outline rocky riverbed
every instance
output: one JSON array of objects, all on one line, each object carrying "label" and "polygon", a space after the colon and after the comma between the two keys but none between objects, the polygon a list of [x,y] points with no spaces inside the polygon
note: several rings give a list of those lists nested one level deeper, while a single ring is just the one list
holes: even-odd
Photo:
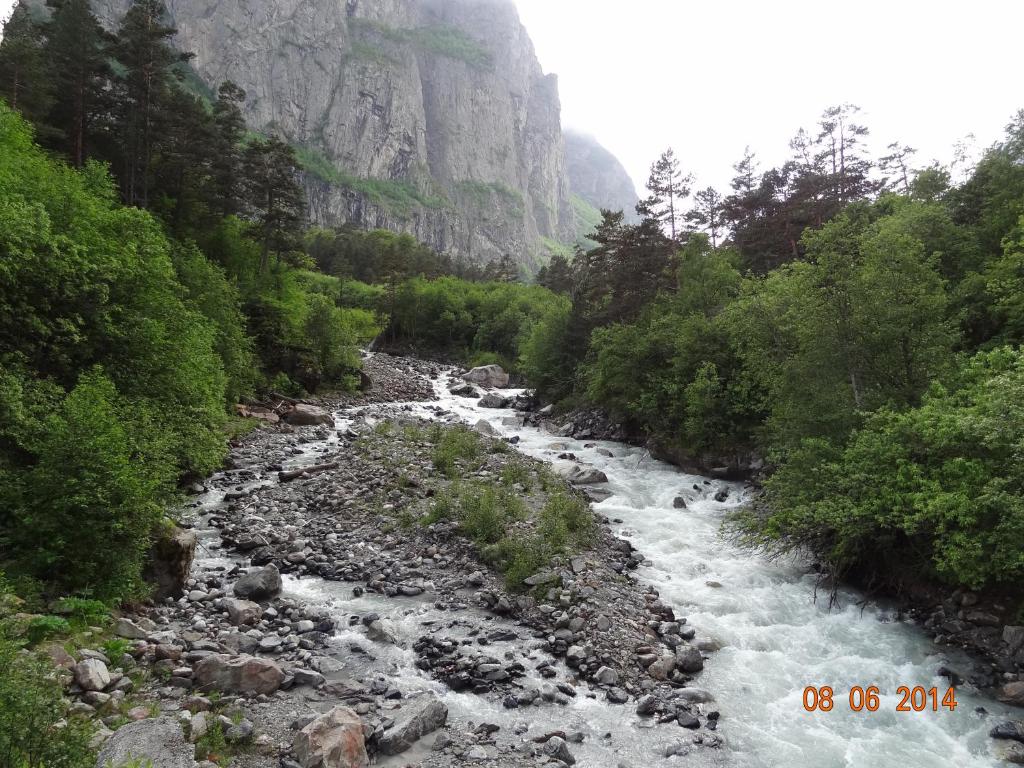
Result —
[{"label": "rocky riverbed", "polygon": [[[115,629],[132,644],[123,659],[96,659],[111,679],[89,678],[78,659],[72,693],[101,712],[113,680],[131,666],[150,672],[134,695],[149,703],[129,712],[131,723],[107,738],[100,765],[160,744],[153,768],[222,764],[294,768],[366,765],[366,761],[432,766],[612,764],[625,730],[656,729],[651,756],[717,753],[719,712],[697,678],[715,645],[630,573],[645,561],[628,540],[611,534],[612,521],[590,512],[585,494],[538,461],[512,451],[507,440],[413,417],[405,400],[433,400],[438,365],[378,355],[367,361],[372,390],[322,405],[336,416],[330,424],[271,424],[239,441],[225,470],[196,487],[182,523],[196,531],[199,549],[183,593],[125,616]],[[534,569],[517,572],[494,551],[521,541],[542,541],[553,511],[576,505],[586,513],[586,537]],[[469,538],[465,518],[444,511],[460,503],[486,509],[490,498],[512,505],[490,547],[481,537]],[[595,481],[582,470],[574,476],[582,488]],[[477,447],[445,453],[450,442]],[[311,409],[300,421],[318,421]]]}]

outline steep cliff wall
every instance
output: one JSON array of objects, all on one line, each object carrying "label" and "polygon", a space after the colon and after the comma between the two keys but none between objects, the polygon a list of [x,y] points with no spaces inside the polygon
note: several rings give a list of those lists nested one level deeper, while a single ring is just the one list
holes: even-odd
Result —
[{"label": "steep cliff wall", "polygon": [[579,196],[597,209],[623,210],[628,220],[636,219],[635,207],[639,200],[633,181],[618,159],[589,135],[567,130],[564,134],[565,164],[571,192]]},{"label": "steep cliff wall", "polygon": [[[573,241],[574,221],[564,166],[557,78],[543,74],[530,40],[509,0],[166,0],[181,49],[195,53],[193,67],[210,86],[230,79],[248,92],[247,119],[255,129],[275,132],[304,150],[312,217],[320,224],[331,225],[347,222],[410,232],[433,247],[473,259],[492,260],[506,253],[527,266],[544,252],[544,240]],[[130,0],[94,0],[95,7],[108,24],[116,24]]]}]

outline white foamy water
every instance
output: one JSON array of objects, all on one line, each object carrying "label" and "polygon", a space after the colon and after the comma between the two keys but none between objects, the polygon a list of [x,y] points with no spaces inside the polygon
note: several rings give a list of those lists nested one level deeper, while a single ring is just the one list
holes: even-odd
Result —
[{"label": "white foamy water", "polygon": [[[612,442],[584,441],[555,436],[534,428],[502,426],[502,418],[515,415],[513,411],[479,408],[475,401],[450,395],[445,377],[435,383],[441,406],[471,425],[484,418],[503,436],[519,435],[518,450],[561,466],[556,454],[570,450],[583,463],[605,471],[612,496],[594,507],[600,513],[623,522],[612,525],[618,534],[628,538],[650,561],[637,573],[698,630],[698,637],[709,636],[722,644],[695,683],[715,694],[728,763],[745,768],[987,768],[1002,764],[986,732],[1007,712],[1000,704],[959,687],[956,711],[896,712],[898,686],[949,687],[935,672],[944,664],[962,668],[968,661],[943,654],[921,630],[909,622],[893,619],[886,609],[849,590],[840,595],[841,607],[828,610],[827,599],[814,602],[814,579],[801,564],[770,562],[723,539],[719,532],[724,515],[745,501],[745,486],[687,474],[651,458],[644,450]],[[636,733],[635,742],[617,755],[636,766],[655,764],[664,760],[651,733]],[[831,712],[806,712],[801,702],[804,686],[833,686],[836,704]],[[877,712],[853,712],[846,695],[852,686],[878,686],[882,703]],[[429,405],[416,404],[413,412],[437,419]],[[619,715],[619,725],[638,731],[638,721]],[[725,486],[730,492],[725,503],[714,502],[714,493]],[[687,498],[687,509],[674,509],[674,497]],[[581,759],[581,765],[615,765]],[[597,453],[598,447],[612,451],[610,458]]]}]

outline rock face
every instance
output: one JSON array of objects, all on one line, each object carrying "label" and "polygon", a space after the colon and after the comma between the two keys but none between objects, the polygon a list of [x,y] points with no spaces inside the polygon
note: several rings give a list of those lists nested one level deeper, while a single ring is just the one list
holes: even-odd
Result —
[{"label": "rock face", "polygon": [[158,768],[195,768],[194,748],[186,742],[180,725],[172,717],[163,717],[155,719],[147,719],[126,724],[118,730],[107,740],[99,754],[96,764],[97,768],[132,764],[136,761]]},{"label": "rock face", "polygon": [[627,221],[634,221],[637,217],[635,208],[639,200],[633,181],[619,160],[591,136],[567,130],[564,132],[565,162],[571,193],[577,195],[595,208],[624,212]]},{"label": "rock face", "polygon": [[194,531],[175,528],[163,534],[152,545],[145,573],[146,580],[155,585],[154,598],[158,600],[168,597],[181,597],[185,583],[189,577],[198,539]]},{"label": "rock face", "polygon": [[410,702],[397,718],[394,726],[378,739],[378,749],[382,754],[391,755],[398,754],[407,750],[419,739],[443,726],[447,722],[448,707],[431,696],[425,703]]},{"label": "rock face", "polygon": [[284,674],[280,667],[272,660],[243,655],[239,656],[229,656],[221,654],[214,654],[201,660],[194,668],[194,679],[196,684],[203,689],[215,689],[226,693],[263,694],[273,693],[279,688],[284,680]]},{"label": "rock face", "polygon": [[[194,53],[193,67],[209,86],[231,79],[247,92],[246,115],[251,128],[277,132],[293,144],[307,149],[309,211],[317,224],[332,226],[346,223],[409,233],[438,250],[474,260],[493,261],[508,253],[526,265],[545,254],[542,237],[572,243],[576,233],[565,172],[557,77],[544,74],[512,0],[231,0],[213,4],[202,0],[166,0],[181,49]],[[107,25],[112,27],[129,6],[131,0],[93,0],[94,7]]]},{"label": "rock face", "polygon": [[339,706],[317,718],[300,730],[296,736],[293,745],[296,757],[303,768],[367,768],[368,758],[365,747],[362,721],[350,708]]}]

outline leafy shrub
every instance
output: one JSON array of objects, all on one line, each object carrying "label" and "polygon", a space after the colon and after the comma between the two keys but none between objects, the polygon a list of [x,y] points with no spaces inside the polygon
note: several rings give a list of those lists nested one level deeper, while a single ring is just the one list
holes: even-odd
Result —
[{"label": "leafy shrub", "polygon": [[38,447],[38,463],[17,477],[13,495],[15,529],[10,533],[15,557],[26,571],[69,592],[89,593],[105,600],[140,594],[142,565],[154,528],[162,516],[162,503],[170,497],[177,471],[147,409],[135,406],[119,396],[112,382],[98,370],[84,375],[56,412],[48,417]]},{"label": "leafy shrub", "polygon": [[0,762],[12,768],[92,768],[95,758],[89,746],[89,732],[81,721],[71,719],[60,725],[66,716],[61,687],[53,675],[52,663],[23,652],[10,638],[4,626],[0,623]]},{"label": "leafy shrub", "polygon": [[34,616],[28,623],[25,630],[25,636],[29,643],[33,645],[55,636],[68,633],[71,627],[67,620],[57,616]]}]

